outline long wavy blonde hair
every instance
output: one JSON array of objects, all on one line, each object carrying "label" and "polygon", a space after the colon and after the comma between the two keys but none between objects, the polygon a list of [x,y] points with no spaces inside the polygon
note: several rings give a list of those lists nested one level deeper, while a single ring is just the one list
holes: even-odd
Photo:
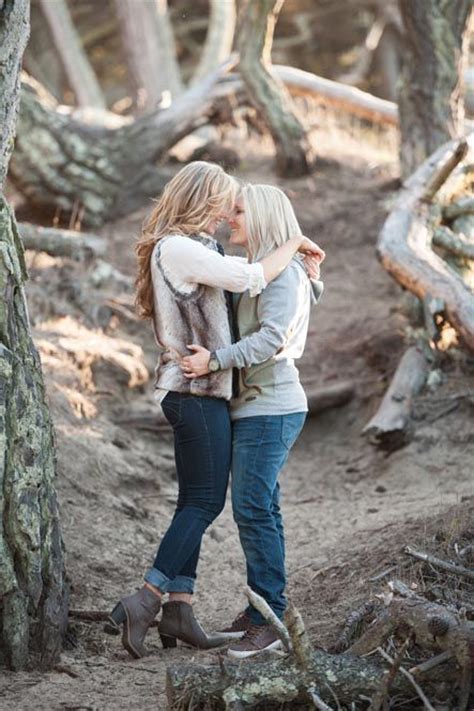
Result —
[{"label": "long wavy blonde hair", "polygon": [[242,189],[241,194],[245,208],[245,218],[249,249],[250,261],[254,262],[261,259],[293,237],[300,236],[302,232],[290,201],[283,191],[274,186],[262,184],[247,184]]},{"label": "long wavy blonde hair", "polygon": [[151,267],[151,255],[156,244],[161,237],[168,234],[178,234],[187,235],[202,232],[213,219],[228,214],[232,210],[239,188],[237,181],[225,173],[221,167],[215,164],[203,161],[194,161],[182,168],[165,187],[143,228],[142,234],[135,247],[138,263],[137,277],[135,281],[136,293],[135,305],[139,318],[148,319],[153,317],[154,306]]}]

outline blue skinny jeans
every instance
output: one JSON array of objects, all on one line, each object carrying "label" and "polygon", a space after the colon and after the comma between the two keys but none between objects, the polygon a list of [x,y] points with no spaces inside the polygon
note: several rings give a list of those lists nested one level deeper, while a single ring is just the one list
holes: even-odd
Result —
[{"label": "blue skinny jeans", "polygon": [[145,574],[145,580],[166,592],[178,592],[193,593],[202,537],[207,528],[221,512],[224,506],[229,477],[231,458],[231,425],[227,400],[208,397],[201,397],[169,391],[162,402],[163,411],[174,431],[175,457],[179,490],[176,509],[172,521],[159,546],[153,565]]}]

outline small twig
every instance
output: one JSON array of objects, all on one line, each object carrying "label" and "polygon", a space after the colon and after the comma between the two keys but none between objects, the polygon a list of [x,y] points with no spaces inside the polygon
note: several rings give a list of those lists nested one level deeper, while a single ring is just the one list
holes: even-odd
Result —
[{"label": "small twig", "polygon": [[[392,665],[381,681],[380,687],[374,695],[369,708],[369,711],[379,711],[384,704],[390,687],[394,680],[397,673],[400,668],[401,663],[410,642],[411,636],[409,635],[403,644],[394,660]],[[377,651],[381,651],[380,647]]]},{"label": "small twig", "polygon": [[58,664],[53,667],[53,670],[59,673],[63,673],[71,677],[72,678],[81,678],[79,673],[78,673],[69,667],[61,664]]},{"label": "small twig", "polygon": [[247,586],[246,589],[246,594],[251,605],[260,612],[267,622],[272,625],[275,629],[287,650],[291,651],[291,641],[288,631],[283,623],[276,615],[265,600]]},{"label": "small twig", "polygon": [[474,571],[468,569],[462,566],[448,562],[424,552],[417,551],[409,546],[406,546],[404,550],[405,553],[417,559],[421,560],[441,569],[451,573],[465,577],[471,580],[474,580]]},{"label": "small twig", "polygon": [[410,565],[410,561],[402,561],[386,569],[372,577],[368,578],[368,582],[376,582],[382,579],[395,570],[399,568],[402,569]]},{"label": "small twig", "polygon": [[317,710],[321,711],[333,711],[331,707],[325,703],[313,689],[309,688],[308,690],[308,694],[314,705]]},{"label": "small twig", "polygon": [[311,661],[313,649],[300,614],[296,607],[290,603],[285,613],[285,622],[291,641],[292,650],[295,656],[298,665],[304,668],[308,666],[309,662]]},{"label": "small twig", "polygon": [[426,672],[445,662],[453,657],[453,653],[449,650],[446,650],[441,653],[433,657],[428,660],[409,669],[409,672],[414,675],[418,675]]},{"label": "small twig", "polygon": [[107,620],[110,612],[95,610],[82,610],[70,609],[67,616],[86,621],[98,622]]},{"label": "small twig", "polygon": [[[426,696],[411,674],[405,669],[401,666],[400,671],[410,682],[417,693],[419,697],[423,702],[424,706],[427,711],[436,711]],[[380,647],[376,650],[381,654],[381,656],[392,664],[394,664],[394,660]]]}]

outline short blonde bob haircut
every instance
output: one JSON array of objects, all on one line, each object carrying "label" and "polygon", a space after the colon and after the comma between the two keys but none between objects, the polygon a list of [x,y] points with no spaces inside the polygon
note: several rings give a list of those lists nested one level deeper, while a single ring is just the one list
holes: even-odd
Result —
[{"label": "short blonde bob haircut", "polygon": [[138,263],[136,282],[136,309],[139,316],[144,319],[152,318],[154,309],[151,269],[151,255],[158,240],[165,235],[172,234],[188,235],[202,232],[211,221],[222,216],[227,216],[233,208],[239,189],[237,181],[225,173],[221,167],[215,164],[203,161],[194,161],[182,168],[165,187],[162,194],[158,199],[135,247]]},{"label": "short blonde bob haircut", "polygon": [[261,184],[254,185],[248,184],[241,189],[241,194],[244,204],[245,218],[249,249],[250,261],[254,262],[261,259],[293,237],[300,236],[302,232],[290,201],[283,191],[274,186]]}]

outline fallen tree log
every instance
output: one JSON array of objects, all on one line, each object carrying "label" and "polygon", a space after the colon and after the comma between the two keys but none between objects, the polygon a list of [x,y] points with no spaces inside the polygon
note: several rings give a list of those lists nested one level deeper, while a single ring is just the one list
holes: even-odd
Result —
[{"label": "fallen tree log", "polygon": [[429,203],[455,167],[474,150],[474,133],[467,138],[449,142],[440,148],[422,164],[418,170],[408,179],[400,192],[394,207],[380,232],[377,249],[378,256],[385,269],[402,285],[422,300],[428,294],[444,300],[447,318],[468,347],[474,351],[474,310],[472,306],[472,293],[461,277],[452,271],[442,258],[433,251],[432,246]]},{"label": "fallen tree log", "polygon": [[393,102],[381,99],[359,89],[315,75],[297,68],[280,65],[273,65],[272,70],[275,74],[287,87],[292,95],[306,96],[311,95],[316,97],[322,102],[334,108],[338,108],[346,112],[371,121],[375,123],[398,126],[398,106]]},{"label": "fallen tree log", "polygon": [[310,417],[318,415],[325,410],[345,405],[354,397],[356,389],[355,384],[351,381],[345,381],[315,389],[307,388],[308,414]]},{"label": "fallen tree log", "polygon": [[132,122],[115,129],[85,124],[60,111],[54,99],[33,79],[24,78],[15,150],[11,160],[9,176],[14,184],[34,205],[72,214],[76,210],[81,216],[83,224],[93,226],[129,213],[141,206],[149,197],[156,197],[172,174],[156,163],[182,138],[208,122],[213,110],[214,95],[212,90],[219,79],[234,63],[229,62],[197,83],[174,101],[168,109],[150,113]]},{"label": "fallen tree log", "polygon": [[404,444],[409,436],[412,404],[414,396],[420,392],[425,383],[429,370],[428,360],[420,347],[412,346],[405,351],[389,387],[376,413],[365,427],[363,433],[371,438],[375,443],[391,450],[398,448]]},{"label": "fallen tree log", "polygon": [[[336,695],[340,703],[360,702],[378,691],[384,677],[386,666],[371,658],[362,659],[348,654],[334,655],[317,649],[305,668],[300,667],[292,657],[249,664],[223,664],[222,668],[199,665],[174,665],[167,668],[167,695],[170,708],[179,711],[190,708],[229,709],[233,703],[240,702],[243,708],[255,708],[259,704],[266,708],[265,704],[282,704],[311,703],[310,692],[316,690],[321,700],[331,703]],[[410,689],[408,682],[402,677],[397,677],[392,684],[392,693],[406,693]]]},{"label": "fallen tree log", "polygon": [[106,253],[106,241],[96,235],[69,230],[65,230],[39,226],[28,223],[19,223],[18,229],[24,248],[30,250],[46,252],[52,256],[67,257],[77,260],[101,256]]}]

